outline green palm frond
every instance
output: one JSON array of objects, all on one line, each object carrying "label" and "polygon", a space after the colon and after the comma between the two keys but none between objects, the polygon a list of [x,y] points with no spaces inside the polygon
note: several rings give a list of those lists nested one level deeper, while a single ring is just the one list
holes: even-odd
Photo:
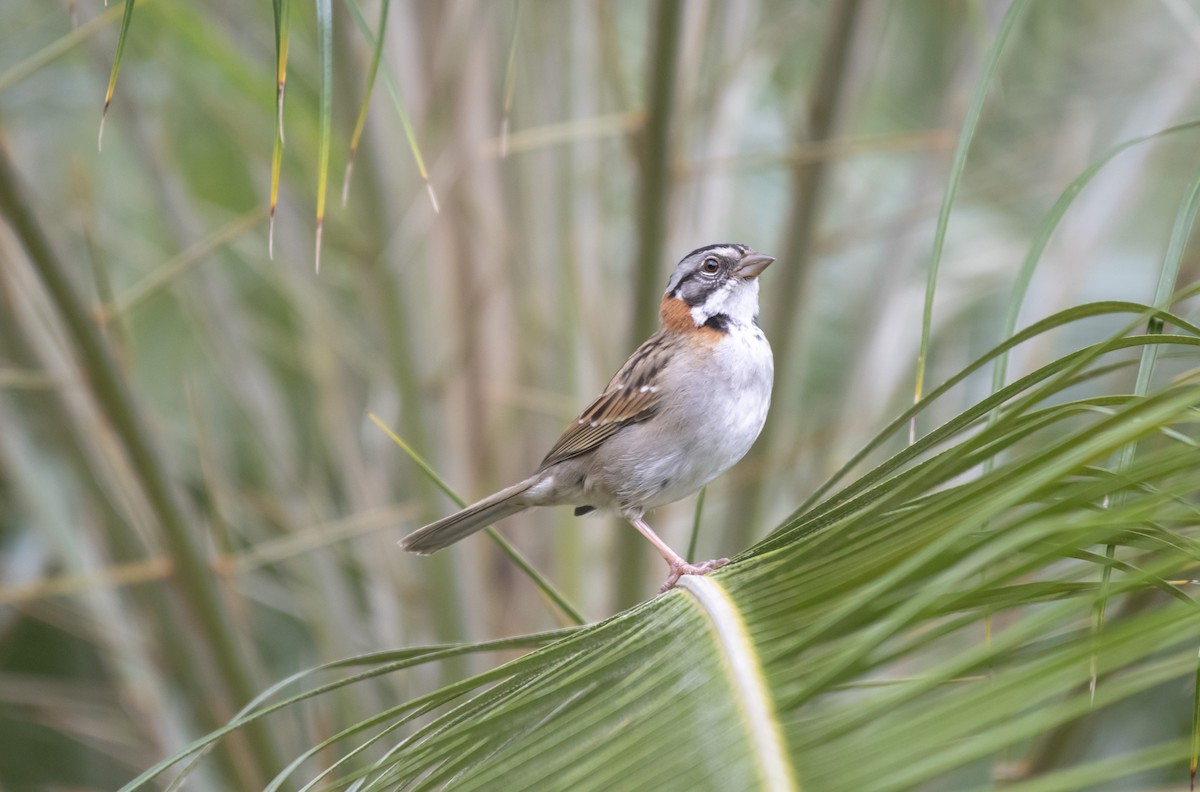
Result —
[{"label": "green palm frond", "polygon": [[[402,789],[613,789],[634,778],[642,789],[909,789],[959,771],[982,785],[987,768],[1005,752],[1033,756],[1039,740],[1162,684],[1175,684],[1183,701],[1200,637],[1200,608],[1169,580],[1196,566],[1200,448],[1194,439],[1200,398],[1194,372],[1147,394],[1078,394],[1134,348],[1154,345],[1188,351],[1200,343],[1189,323],[1144,305],[1086,305],[1041,322],[1041,330],[1089,315],[1119,310],[1161,317],[1190,335],[1120,336],[1065,356],[972,407],[884,463],[790,517],[770,537],[706,578],[686,578],[680,588],[598,624],[564,633],[557,640],[500,667],[390,707],[320,743],[311,753],[336,744],[344,758],[314,776],[312,788]],[[1176,740],[1141,746],[1128,763],[1087,765],[1057,775],[1055,789],[1085,789],[1102,769],[1111,776],[1157,766],[1187,764],[1188,745]],[[1101,465],[1134,441],[1141,449],[1133,467],[1111,471]],[[1103,630],[1093,634],[1089,614],[1103,596],[1116,603]],[[967,367],[976,371],[1005,350],[1001,345]],[[1087,685],[1093,660],[1100,676],[1094,702]],[[1120,549],[1111,561],[1093,550],[1108,543]],[[907,413],[887,427],[893,435],[906,424]],[[989,613],[996,625],[985,640],[983,622]],[[301,756],[276,783],[305,766]],[[1098,581],[1106,569],[1114,573],[1107,588]]]},{"label": "green palm frond", "polygon": [[[1200,322],[1193,224],[1200,203],[1191,63],[1197,16],[1186,3],[458,3],[335,2],[239,4],[0,2],[0,368],[0,680],[0,784],[7,788],[358,790],[1098,790],[1180,789],[1200,758],[1199,627],[1194,597],[1200,578]],[[763,283],[763,321],[777,360],[772,414],[752,454],[698,497],[687,541],[689,502],[657,511],[654,528],[690,554],[732,556],[730,565],[652,599],[651,552],[631,530],[540,508],[430,559],[403,554],[395,541],[460,500],[441,478],[476,496],[516,480],[647,330],[667,266],[679,251],[724,239],[742,240],[781,259]],[[355,210],[327,213],[336,118],[346,99],[357,105],[341,192],[345,204],[354,161]],[[94,155],[94,95],[113,97],[119,70],[139,79],[119,106],[123,130]],[[377,80],[392,110],[367,113]]]}]

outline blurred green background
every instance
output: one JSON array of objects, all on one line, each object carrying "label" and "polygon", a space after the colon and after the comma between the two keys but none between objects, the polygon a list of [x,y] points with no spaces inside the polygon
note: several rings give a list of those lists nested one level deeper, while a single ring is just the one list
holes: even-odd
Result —
[{"label": "blurred green background", "polygon": [[[249,695],[294,671],[363,651],[527,633],[569,623],[483,534],[431,559],[402,555],[397,539],[455,508],[367,416],[375,413],[469,500],[522,478],[640,340],[674,261],[708,242],[740,241],[779,258],[763,280],[762,322],[777,353],[776,391],[768,427],[751,455],[706,492],[697,556],[730,555],[760,538],[912,399],[927,270],[957,133],[1007,2],[878,2],[394,1],[389,11],[383,57],[345,206],[339,189],[373,51],[349,4],[333,3],[331,179],[319,273],[314,271],[321,69],[312,4],[292,8],[281,183],[272,260],[266,253],[275,99],[275,31],[267,3],[148,1],[136,6],[100,151],[96,137],[122,10],[92,1],[8,0],[0,5],[0,142],[19,177],[18,199],[32,212],[130,387],[131,405],[187,536],[172,536],[90,375],[12,224],[0,225],[0,785],[5,789],[110,789],[230,717]],[[1111,146],[1200,116],[1200,6],[1193,0],[1067,0],[1034,3],[1001,56],[954,204],[935,299],[927,388],[997,343],[1021,258],[1062,190]],[[1074,201],[1033,279],[1019,324],[1092,299],[1151,301],[1178,202],[1200,163],[1194,131],[1154,139],[1120,154]],[[530,512],[502,523],[502,532],[592,621],[652,596],[664,572],[652,549],[616,520],[579,519],[562,509]],[[273,725],[270,739],[290,756],[342,721],[365,718],[385,702],[497,661],[487,654],[398,679],[386,677]],[[207,783],[257,779],[252,734],[223,754]],[[651,521],[673,546],[687,547],[695,499],[658,510]],[[1016,351],[1013,377],[1059,355],[1079,339],[1065,332]],[[989,392],[983,375],[920,419],[933,425]],[[1127,717],[1184,734],[1183,709]],[[439,211],[434,210],[401,118],[410,121]],[[204,568],[183,571],[182,545],[191,546]],[[365,1],[360,11],[374,31],[381,8]],[[1197,279],[1196,256],[1187,255],[1181,284]]]}]

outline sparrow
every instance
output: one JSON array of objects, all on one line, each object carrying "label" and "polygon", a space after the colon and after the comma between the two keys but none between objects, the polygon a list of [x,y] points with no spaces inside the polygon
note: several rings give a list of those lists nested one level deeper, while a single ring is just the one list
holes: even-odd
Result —
[{"label": "sparrow", "polygon": [[757,323],[759,276],[775,259],[740,244],[715,244],[689,252],[676,266],[660,301],[658,330],[636,349],[596,399],[569,425],[532,475],[449,516],[418,529],[400,542],[402,549],[419,554],[431,554],[499,520],[536,506],[573,505],[576,517],[594,511],[618,513],[650,541],[665,560],[670,571],[661,591],[672,589],[683,575],[702,575],[729,562],[723,558],[692,564],[673,551],[645,522],[646,512],[694,493],[742,459],[758,436],[767,415],[773,383],[773,351]]}]

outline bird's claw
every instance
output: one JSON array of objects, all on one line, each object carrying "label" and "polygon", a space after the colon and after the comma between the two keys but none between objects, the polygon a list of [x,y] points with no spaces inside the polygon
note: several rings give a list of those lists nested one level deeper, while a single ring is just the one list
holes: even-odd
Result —
[{"label": "bird's claw", "polygon": [[670,565],[670,572],[666,580],[660,589],[660,593],[664,593],[675,587],[682,576],[687,575],[704,575],[729,563],[729,558],[721,558],[707,561],[697,564],[683,563]]}]

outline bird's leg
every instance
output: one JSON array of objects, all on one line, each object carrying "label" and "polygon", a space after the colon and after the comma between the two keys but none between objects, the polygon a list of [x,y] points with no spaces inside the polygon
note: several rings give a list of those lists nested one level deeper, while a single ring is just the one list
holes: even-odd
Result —
[{"label": "bird's leg", "polygon": [[669,547],[646,523],[642,518],[627,517],[628,521],[647,539],[652,543],[668,564],[670,571],[666,581],[660,589],[660,593],[665,592],[675,587],[680,577],[684,575],[703,575],[728,563],[728,558],[715,559],[696,564],[689,563]]}]

